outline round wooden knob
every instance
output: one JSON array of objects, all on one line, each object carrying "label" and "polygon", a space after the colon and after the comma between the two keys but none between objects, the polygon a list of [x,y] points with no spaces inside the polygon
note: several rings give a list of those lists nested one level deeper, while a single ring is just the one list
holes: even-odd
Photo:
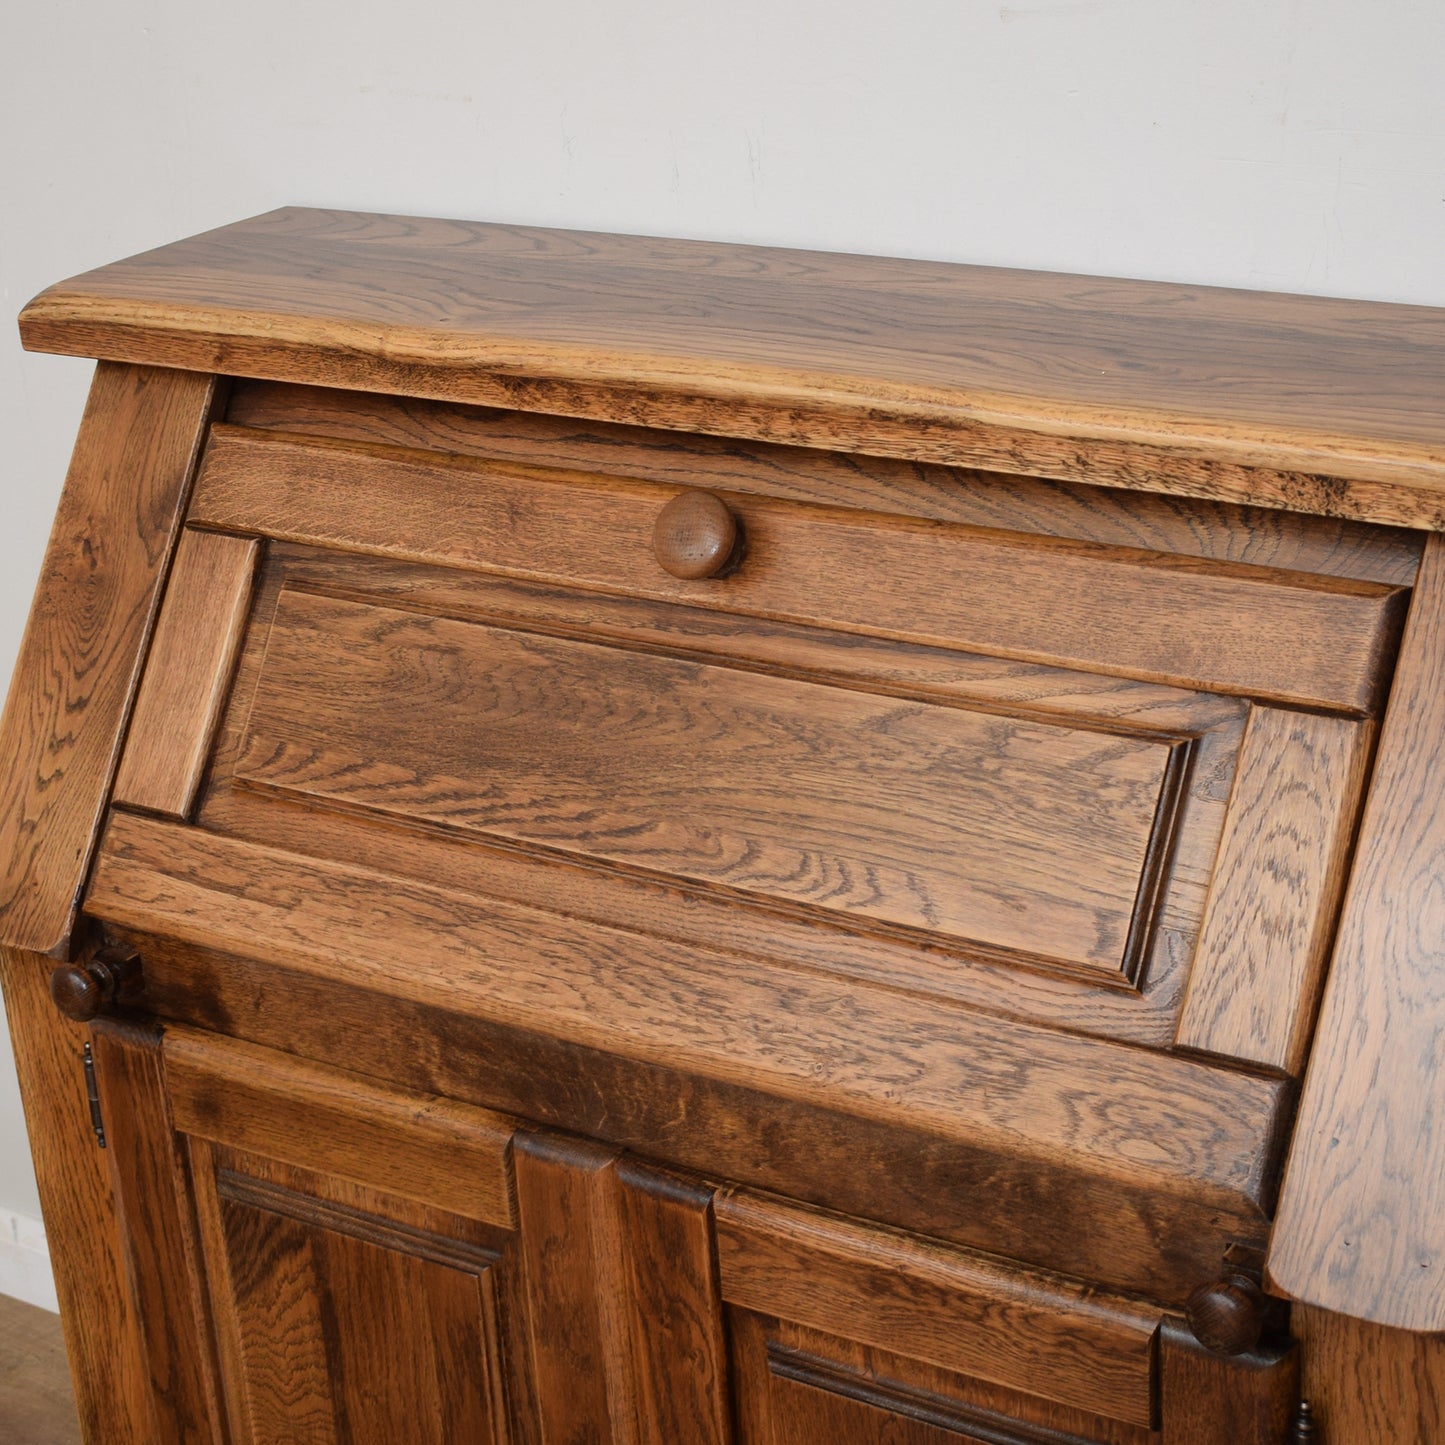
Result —
[{"label": "round wooden knob", "polygon": [[1185,1312],[1189,1327],[1201,1344],[1216,1354],[1232,1356],[1247,1352],[1259,1343],[1264,1328],[1268,1299],[1258,1284],[1245,1275],[1230,1275],[1195,1289],[1186,1303]]},{"label": "round wooden knob", "polygon": [[62,964],[52,971],[50,982],[51,997],[58,1010],[67,1017],[78,1022],[87,1022],[130,1000],[134,996],[140,981],[140,959],[134,951],[123,946],[109,946],[99,951],[90,961],[82,964]]},{"label": "round wooden knob", "polygon": [[681,493],[666,504],[657,517],[653,537],[654,552],[660,565],[673,576],[691,580],[715,577],[724,572],[735,559],[740,537],[738,520],[723,500],[712,492],[700,489],[690,489]]}]

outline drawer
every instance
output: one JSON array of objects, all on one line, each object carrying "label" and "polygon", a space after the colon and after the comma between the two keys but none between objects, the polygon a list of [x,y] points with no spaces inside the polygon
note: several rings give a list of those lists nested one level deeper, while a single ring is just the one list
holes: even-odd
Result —
[{"label": "drawer", "polygon": [[658,566],[651,531],[676,484],[224,425],[211,436],[147,668],[85,907],[143,950],[150,1005],[167,1016],[597,1137],[672,1164],[1174,1303],[1217,1273],[1225,1249],[1264,1243],[1293,1092],[1305,1051],[1406,589],[1393,582],[1032,534],[768,493],[722,488],[747,541],[731,575],[685,582]]}]

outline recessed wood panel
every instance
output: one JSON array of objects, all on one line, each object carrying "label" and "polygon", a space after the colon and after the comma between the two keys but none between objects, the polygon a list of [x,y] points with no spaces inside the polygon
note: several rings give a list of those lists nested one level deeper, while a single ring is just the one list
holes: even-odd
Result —
[{"label": "recessed wood panel", "polygon": [[287,592],[277,610],[236,776],[237,780],[723,886],[749,894],[1123,975],[1150,855],[1161,853],[1183,749],[1162,741],[1013,718]]},{"label": "recessed wood panel", "polygon": [[402,1440],[420,1445],[453,1445],[460,1440],[505,1445],[505,1408],[498,1364],[500,1324],[491,1276],[497,1256],[484,1249],[311,1197],[272,1182],[222,1168],[202,1200],[210,1249],[209,1268],[223,1277],[232,1419],[243,1424],[248,1445],[393,1445]]},{"label": "recessed wood panel", "polygon": [[1404,592],[1381,584],[1299,573],[757,497],[728,496],[746,537],[746,555],[732,575],[698,581],[677,580],[662,569],[652,551],[652,526],[676,487],[475,462],[432,454],[302,441],[220,425],[213,430],[192,506],[191,520],[226,529],[343,549],[531,577],[733,611],[1331,709],[1365,711],[1374,706],[1403,612]]}]

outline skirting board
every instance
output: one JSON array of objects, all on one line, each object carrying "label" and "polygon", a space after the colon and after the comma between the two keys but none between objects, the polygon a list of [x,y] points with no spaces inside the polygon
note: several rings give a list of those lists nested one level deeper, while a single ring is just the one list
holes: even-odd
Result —
[{"label": "skirting board", "polygon": [[0,1293],[53,1312],[59,1310],[43,1223],[39,1219],[0,1209]]}]

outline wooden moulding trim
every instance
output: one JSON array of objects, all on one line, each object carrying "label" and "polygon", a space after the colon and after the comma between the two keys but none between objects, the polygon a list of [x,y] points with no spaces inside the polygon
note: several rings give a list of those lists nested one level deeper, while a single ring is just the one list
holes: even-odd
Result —
[{"label": "wooden moulding trim", "polygon": [[1161,1316],[1157,1309],[1045,1272],[1006,1266],[992,1258],[944,1247],[897,1232],[810,1210],[747,1191],[725,1191],[714,1203],[723,1298],[730,1304],[834,1333],[845,1320],[848,1338],[1027,1393],[1046,1393],[1061,1403],[1147,1427],[1152,1425],[1155,1337]]},{"label": "wooden moulding trim", "polygon": [[0,943],[58,957],[66,956],[83,881],[118,756],[123,731],[202,435],[219,393],[215,377],[102,364],[96,373],[41,573],[0,730]]},{"label": "wooden moulding trim", "polygon": [[178,1026],[170,1026],[163,1044],[175,1126],[183,1132],[287,1163],[326,1172],[510,1230],[516,1225],[508,1165],[513,1121],[470,1105],[385,1087],[348,1072],[302,1060],[255,1045]]},{"label": "wooden moulding trim", "polygon": [[[660,484],[279,436],[215,426],[198,482],[191,520],[202,525],[324,547],[497,573],[1045,663],[1341,711],[1370,712],[1398,636],[1407,593],[1378,584],[758,497],[729,498],[750,539],[748,557],[735,576],[683,582],[663,572],[651,550],[652,523],[676,489]],[[894,580],[884,593],[857,580],[879,574]]]},{"label": "wooden moulding trim", "polygon": [[208,948],[238,949],[269,962],[365,988],[647,1062],[685,1066],[708,1078],[926,1132],[959,1146],[990,1148],[1048,1176],[1057,1171],[1212,1205],[1240,1218],[1262,1217],[1269,1205],[1275,1134],[1288,1083],[1108,1043],[1066,1038],[1041,1028],[861,988],[842,1012],[833,981],[758,960],[742,970],[733,955],[296,855],[170,823],[116,813],[102,848],[86,907],[101,919]]},{"label": "wooden moulding trim", "polygon": [[260,544],[254,539],[184,529],[181,535],[113,792],[113,800],[179,818],[188,815],[202,777],[247,616]]},{"label": "wooden moulding trim", "polygon": [[1381,1325],[1426,1333],[1445,1332],[1445,905],[1445,539],[1433,536],[1425,553],[1385,720],[1303,1094],[1267,1262],[1277,1288],[1304,1302]]}]

